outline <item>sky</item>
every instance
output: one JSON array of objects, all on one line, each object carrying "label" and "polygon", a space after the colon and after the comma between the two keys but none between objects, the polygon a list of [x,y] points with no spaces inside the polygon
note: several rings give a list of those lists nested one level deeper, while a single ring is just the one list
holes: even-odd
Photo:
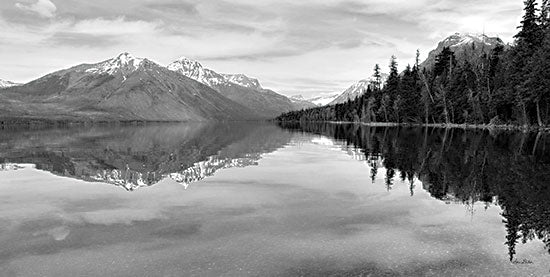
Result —
[{"label": "sky", "polygon": [[180,57],[186,57],[200,61],[206,67],[222,73],[242,73],[259,79],[263,86],[289,96],[300,94],[307,97],[340,92],[356,81],[369,77],[375,64],[379,63],[386,72],[391,55],[397,56],[401,68],[414,61],[415,51],[419,49],[423,58],[442,40],[453,33],[485,33],[490,36],[498,36],[506,42],[511,42],[521,19],[523,4],[521,0],[313,0],[129,0],[0,0],[0,79],[21,82],[27,82],[57,70],[83,63],[95,63],[114,57],[123,52],[150,59],[164,66]]}]

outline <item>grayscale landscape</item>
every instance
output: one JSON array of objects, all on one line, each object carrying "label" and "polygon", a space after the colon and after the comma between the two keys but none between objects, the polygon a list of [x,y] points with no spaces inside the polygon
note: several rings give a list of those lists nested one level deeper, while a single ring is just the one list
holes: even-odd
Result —
[{"label": "grayscale landscape", "polygon": [[546,0],[451,1],[447,0],[382,1],[374,0],[279,1],[163,0],[78,1],[60,0],[5,0],[0,3],[0,262],[0,277],[72,276],[550,276],[550,2]]}]

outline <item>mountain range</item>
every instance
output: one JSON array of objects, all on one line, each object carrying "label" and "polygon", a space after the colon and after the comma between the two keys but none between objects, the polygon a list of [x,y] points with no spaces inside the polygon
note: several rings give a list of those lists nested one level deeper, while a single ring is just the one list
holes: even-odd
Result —
[{"label": "mountain range", "polygon": [[52,73],[23,85],[3,89],[0,94],[0,110],[3,117],[30,118],[45,118],[57,120],[78,120],[107,121],[118,120],[173,121],[236,120],[250,119],[252,113],[250,109],[223,96],[206,86],[146,59],[137,58],[127,53],[122,53],[116,57],[96,64],[83,64]]},{"label": "mountain range", "polygon": [[221,74],[202,66],[199,62],[183,57],[169,64],[167,68],[206,85],[217,91],[222,95],[249,108],[260,117],[268,118],[272,118],[284,112],[306,108],[314,107],[314,105],[305,101],[295,101],[268,89],[263,88],[258,80],[242,74]]},{"label": "mountain range", "polygon": [[[225,74],[206,68],[199,62],[183,57],[164,67],[150,60],[135,57],[128,53],[123,53],[114,58],[94,64],[83,64],[57,71],[25,84],[21,84],[0,80],[0,115],[2,120],[33,119],[97,121],[206,121],[261,120],[275,117],[285,112],[330,104],[343,103],[364,93],[372,81],[372,76],[357,82],[339,94],[324,95],[307,99],[300,96],[287,97],[268,89],[263,88],[258,80],[242,74]],[[500,38],[483,35],[455,33],[438,44],[421,66],[430,67],[434,65],[436,57],[445,47],[449,47],[458,59],[473,59],[484,53],[488,53],[499,45],[504,45]],[[382,74],[382,84],[388,75]]]},{"label": "mountain range", "polygon": [[202,67],[200,63],[185,59],[180,59],[166,67],[147,59],[135,57],[128,53],[123,53],[114,58],[94,64],[83,64],[57,71],[25,84],[19,85],[9,82],[2,82],[3,86],[0,90],[0,112],[3,120],[37,119],[91,121],[201,121],[254,120],[271,118],[283,112],[309,107],[314,104],[296,103],[274,91],[262,88],[258,81],[241,74],[229,74],[223,75]]}]

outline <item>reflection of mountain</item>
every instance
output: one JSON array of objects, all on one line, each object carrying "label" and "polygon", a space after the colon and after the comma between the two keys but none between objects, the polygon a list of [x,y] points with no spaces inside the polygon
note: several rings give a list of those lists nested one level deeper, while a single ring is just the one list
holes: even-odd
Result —
[{"label": "reflection of mountain", "polygon": [[238,124],[221,125],[195,124],[176,125],[165,124],[153,126],[100,127],[84,129],[63,129],[31,131],[27,130],[0,132],[0,162],[23,163],[35,163],[37,168],[60,175],[90,181],[105,182],[133,190],[139,187],[154,185],[161,180],[168,177],[185,184],[200,180],[220,169],[232,167],[253,165],[261,158],[261,154],[273,151],[289,142],[292,134],[281,131],[278,127],[270,125]]},{"label": "reflection of mountain", "polygon": [[520,239],[524,242],[536,238],[541,239],[550,252],[550,143],[547,139],[548,135],[541,133],[491,133],[487,131],[477,130],[418,128],[372,128],[364,126],[304,123],[287,125],[283,127],[329,136],[359,150],[353,150],[354,155],[361,152],[372,168],[373,179],[376,175],[377,161],[381,161],[386,170],[386,185],[389,190],[394,184],[393,180],[397,177],[411,182],[415,177],[422,181],[422,186],[430,195],[447,203],[462,203],[471,207],[475,202],[483,202],[487,205],[495,203],[503,209],[502,217],[507,230],[506,243],[509,248],[510,260],[514,258],[516,245]]}]

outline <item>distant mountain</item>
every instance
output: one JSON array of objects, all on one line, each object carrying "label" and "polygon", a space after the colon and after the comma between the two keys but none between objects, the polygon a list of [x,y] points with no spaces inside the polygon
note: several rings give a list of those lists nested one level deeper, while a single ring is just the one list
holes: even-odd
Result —
[{"label": "distant mountain", "polygon": [[294,102],[288,98],[271,90],[262,88],[258,80],[242,74],[221,74],[204,67],[199,62],[183,57],[170,64],[167,68],[171,70],[209,86],[224,96],[252,110],[256,114],[263,118],[272,118],[288,111],[297,110],[304,108],[312,107],[313,105],[301,102]]},{"label": "distant mountain", "polygon": [[486,53],[488,54],[492,50],[499,45],[504,45],[504,43],[499,37],[489,37],[483,34],[455,33],[438,43],[437,47],[429,53],[428,58],[420,66],[430,68],[435,65],[437,55],[442,52],[443,48],[448,47],[454,52],[457,59],[464,60],[478,59],[481,54]]},{"label": "distant mountain", "polygon": [[296,95],[288,97],[295,105],[300,106],[304,109],[316,107],[317,105],[309,100],[304,98],[302,95]]},{"label": "distant mountain", "polygon": [[0,79],[0,89],[5,88],[16,86],[18,86],[22,84],[15,83],[13,82]]},{"label": "distant mountain", "polygon": [[122,53],[116,57],[96,64],[84,64],[55,72],[23,85],[4,89],[0,95],[0,114],[4,118],[45,118],[53,120],[65,119],[92,120],[198,121],[215,120],[241,120],[258,117],[251,110],[229,99],[207,86],[174,72],[147,59],[137,58],[127,53]]},{"label": "distant mountain", "polygon": [[318,106],[322,106],[327,105],[336,99],[340,94],[341,93],[335,93],[331,94],[326,94],[314,97],[307,99],[309,101],[313,103]]},{"label": "distant mountain", "polygon": [[[343,103],[347,102],[346,101],[355,99],[355,98],[364,94],[369,86],[374,81],[374,77],[370,77],[359,81],[351,86],[347,89],[331,102],[328,104],[333,105]],[[381,84],[384,85],[389,75],[385,73],[381,73]]]},{"label": "distant mountain", "polygon": [[263,90],[263,89],[258,80],[254,78],[251,78],[243,74],[222,74],[226,79],[226,80],[230,82],[241,86],[258,90]]}]

